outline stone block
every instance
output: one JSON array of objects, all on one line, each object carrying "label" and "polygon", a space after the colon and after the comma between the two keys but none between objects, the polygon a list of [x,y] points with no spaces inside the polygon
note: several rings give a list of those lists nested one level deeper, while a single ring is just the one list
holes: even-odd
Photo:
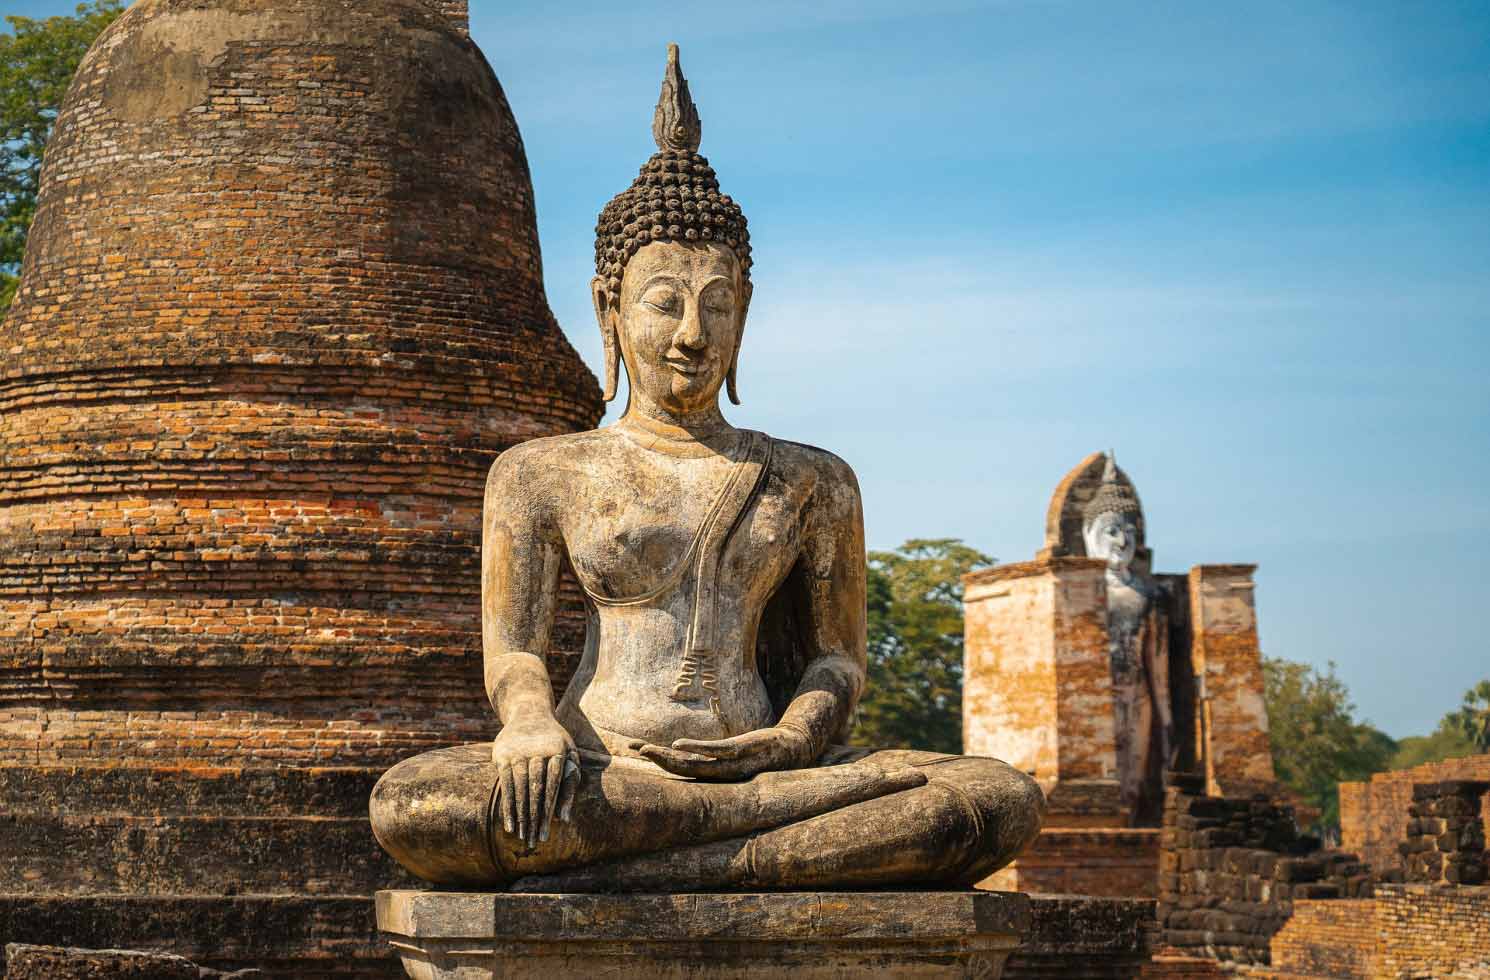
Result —
[{"label": "stone block", "polygon": [[108,977],[117,980],[199,980],[201,974],[197,965],[182,957],[166,954],[121,950],[91,950],[11,943],[6,946],[6,977],[13,980],[101,980]]},{"label": "stone block", "polygon": [[743,980],[789,976],[796,980],[815,980],[850,976],[998,978],[1009,954],[1030,931],[1032,916],[1028,895],[972,891],[849,893],[566,895],[467,893],[397,890],[376,893],[377,923],[415,980],[535,980],[564,976],[613,978]]}]

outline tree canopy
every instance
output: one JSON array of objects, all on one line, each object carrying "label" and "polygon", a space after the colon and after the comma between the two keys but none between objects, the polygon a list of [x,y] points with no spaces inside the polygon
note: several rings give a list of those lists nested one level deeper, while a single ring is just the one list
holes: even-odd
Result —
[{"label": "tree canopy", "polygon": [[961,752],[961,704],[963,673],[963,613],[961,576],[970,570],[992,564],[993,559],[955,539],[913,539],[894,551],[873,551],[868,557],[868,679],[853,738],[857,744],[887,747],[910,747],[955,753]]},{"label": "tree canopy", "polygon": [[55,16],[41,20],[11,15],[4,18],[11,32],[0,35],[0,316],[8,309],[14,294],[29,227],[34,216],[43,154],[63,98],[78,66],[91,43],[124,9],[123,0],[92,0],[77,7],[74,16]]},{"label": "tree canopy", "polygon": [[1447,715],[1443,721],[1463,736],[1478,753],[1490,752],[1490,678],[1480,682],[1464,694],[1461,708]]},{"label": "tree canopy", "polygon": [[1347,688],[1331,662],[1323,673],[1306,664],[1264,657],[1263,667],[1271,746],[1277,778],[1311,807],[1319,809],[1321,829],[1339,825],[1338,782],[1364,779],[1387,768],[1398,748],[1394,740],[1368,723],[1358,720]]}]

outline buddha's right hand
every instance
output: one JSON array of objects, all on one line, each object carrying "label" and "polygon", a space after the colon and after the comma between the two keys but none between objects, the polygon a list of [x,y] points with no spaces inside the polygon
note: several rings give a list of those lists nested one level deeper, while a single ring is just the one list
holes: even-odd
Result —
[{"label": "buddha's right hand", "polygon": [[559,819],[567,822],[580,777],[578,752],[568,733],[555,719],[515,722],[505,726],[494,740],[491,757],[499,772],[497,807],[505,832],[517,835],[529,849],[548,839],[553,815],[557,812]]}]

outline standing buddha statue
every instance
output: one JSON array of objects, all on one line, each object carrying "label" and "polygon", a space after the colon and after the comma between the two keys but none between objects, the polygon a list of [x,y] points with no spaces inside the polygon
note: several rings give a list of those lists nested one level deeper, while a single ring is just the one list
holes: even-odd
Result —
[{"label": "standing buddha statue", "polygon": [[1106,560],[1107,626],[1113,698],[1116,757],[1121,799],[1132,822],[1152,822],[1161,803],[1163,770],[1170,760],[1173,729],[1168,676],[1168,623],[1160,584],[1133,566],[1139,539],[1140,504],[1131,487],[1118,480],[1115,455],[1108,453],[1100,486],[1084,508],[1082,532],[1087,556]]}]

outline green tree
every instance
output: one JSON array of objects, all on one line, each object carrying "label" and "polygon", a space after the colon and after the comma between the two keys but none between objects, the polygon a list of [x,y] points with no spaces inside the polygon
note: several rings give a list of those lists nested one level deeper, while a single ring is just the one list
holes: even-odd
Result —
[{"label": "green tree", "polygon": [[1386,769],[1397,750],[1397,742],[1368,723],[1358,721],[1346,685],[1337,676],[1333,662],[1322,673],[1305,664],[1265,657],[1263,667],[1271,746],[1278,779],[1321,813],[1319,830],[1339,825],[1338,782],[1360,779]]},{"label": "green tree", "polygon": [[860,745],[908,747],[957,753],[961,751],[961,702],[963,671],[963,616],[961,575],[992,563],[993,559],[955,539],[913,539],[891,552],[870,551],[868,585],[868,677],[866,691],[860,705],[853,740]]},{"label": "green tree", "polygon": [[1443,721],[1462,734],[1478,753],[1490,752],[1490,678],[1480,682],[1464,694],[1461,708],[1447,715]]},{"label": "green tree", "polygon": [[0,35],[0,316],[7,310],[12,301],[30,224],[34,215],[43,154],[65,92],[84,54],[101,31],[123,11],[123,0],[94,0],[77,6],[75,16],[56,16],[40,20],[14,15],[4,17],[11,33]]},{"label": "green tree", "polygon": [[1427,763],[1473,755],[1476,751],[1474,743],[1453,723],[1452,714],[1442,719],[1434,732],[1426,736],[1408,736],[1399,740],[1397,752],[1392,757],[1389,768],[1393,770],[1400,770]]}]

